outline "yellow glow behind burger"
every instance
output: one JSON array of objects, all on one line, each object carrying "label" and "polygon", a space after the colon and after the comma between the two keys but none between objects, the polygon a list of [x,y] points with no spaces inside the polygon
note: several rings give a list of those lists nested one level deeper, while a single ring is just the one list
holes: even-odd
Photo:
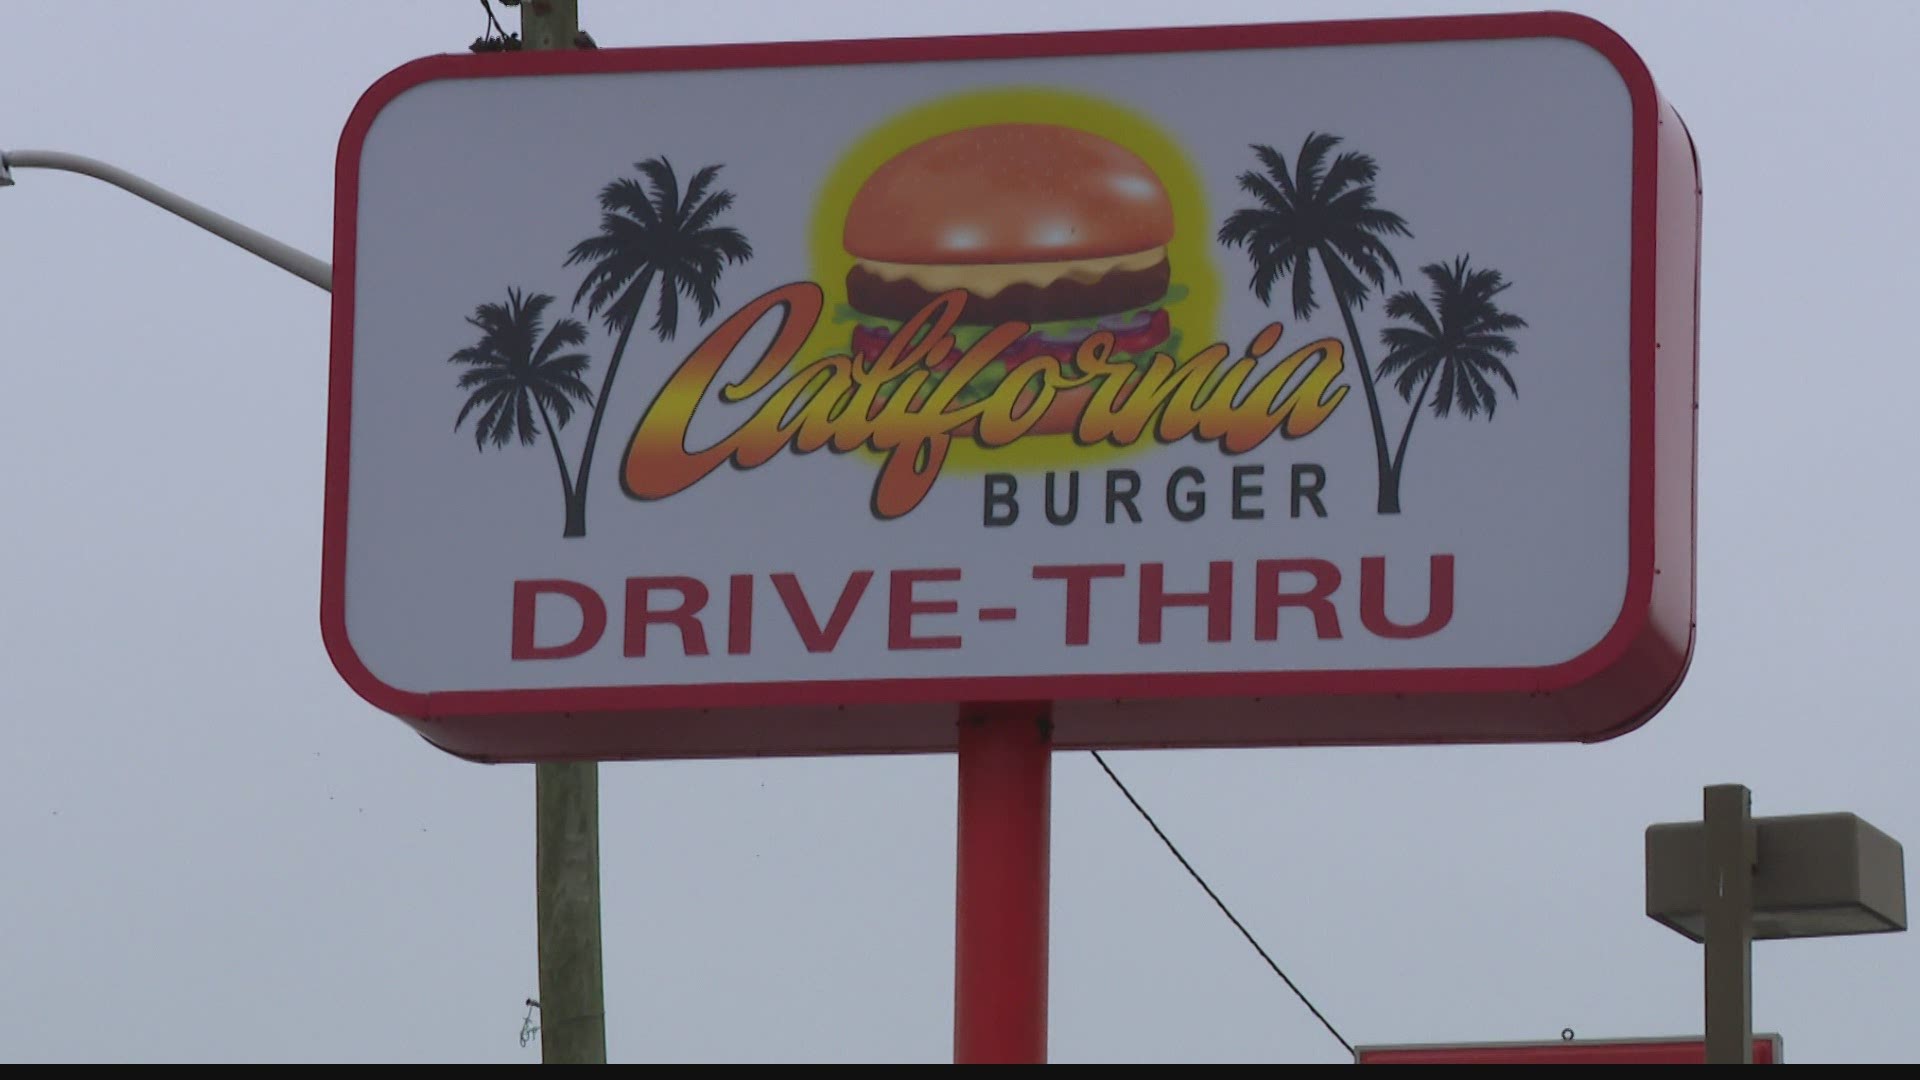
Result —
[{"label": "yellow glow behind burger", "polygon": [[[1014,87],[952,95],[906,110],[857,138],[828,173],[817,198],[809,232],[812,279],[824,288],[829,311],[846,302],[846,279],[856,260],[841,244],[847,211],[867,178],[896,155],[930,138],[958,130],[1000,123],[1041,123],[1076,128],[1119,144],[1143,159],[1161,179],[1174,213],[1174,234],[1166,249],[1173,287],[1187,290],[1176,300],[1162,305],[1181,341],[1179,361],[1216,340],[1214,327],[1219,305],[1218,283],[1211,260],[1211,227],[1199,177],[1182,148],[1159,127],[1135,111],[1095,97],[1043,87]],[[1069,435],[1026,436],[1003,448],[988,450],[968,439],[955,439],[946,472],[1022,471],[1086,466],[1145,450],[1149,441],[1127,448],[1077,446]],[[849,325],[824,320],[808,350],[808,358],[846,352]]]}]

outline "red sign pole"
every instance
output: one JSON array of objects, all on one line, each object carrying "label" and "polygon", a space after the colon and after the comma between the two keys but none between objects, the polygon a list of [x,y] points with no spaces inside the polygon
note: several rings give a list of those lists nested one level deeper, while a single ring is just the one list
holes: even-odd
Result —
[{"label": "red sign pole", "polygon": [[1045,1063],[1047,1050],[1051,714],[1050,702],[966,706],[962,709],[958,743],[958,838],[955,979],[955,1063]]}]

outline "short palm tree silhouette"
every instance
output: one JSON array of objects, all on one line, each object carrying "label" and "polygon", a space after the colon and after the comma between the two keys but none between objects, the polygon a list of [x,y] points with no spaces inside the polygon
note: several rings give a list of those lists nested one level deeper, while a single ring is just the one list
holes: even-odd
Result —
[{"label": "short palm tree silhouette", "polygon": [[1471,268],[1468,255],[1447,263],[1433,263],[1420,268],[1431,284],[1432,307],[1414,291],[1401,291],[1388,299],[1385,313],[1408,324],[1387,327],[1381,337],[1389,350],[1380,363],[1379,377],[1395,376],[1395,389],[1413,406],[1390,466],[1397,482],[1414,423],[1432,390],[1431,406],[1435,417],[1446,417],[1456,408],[1470,420],[1483,412],[1491,419],[1497,404],[1496,378],[1517,396],[1517,385],[1504,360],[1513,356],[1517,348],[1509,332],[1527,325],[1519,316],[1501,310],[1494,299],[1510,285],[1497,270]]},{"label": "short palm tree silhouette", "polygon": [[663,341],[673,338],[679,326],[681,297],[691,299],[702,324],[712,317],[718,306],[717,285],[725,266],[751,258],[752,248],[739,230],[715,222],[735,201],[732,192],[710,189],[721,168],[715,164],[696,171],[682,193],[672,167],[665,158],[652,158],[635,164],[643,180],[625,176],[604,186],[599,197],[603,215],[598,233],[573,246],[566,263],[592,263],[576,295],[575,304],[586,301],[589,318],[604,314],[605,325],[617,338],[590,421],[576,480],[568,495],[564,536],[584,536],[586,498],[599,433],[616,376],[651,290],[656,310],[650,329]]},{"label": "short palm tree silhouette", "polygon": [[563,317],[546,330],[543,313],[555,298],[545,294],[528,295],[509,288],[506,303],[480,304],[467,321],[482,333],[477,343],[454,353],[448,362],[467,366],[457,385],[469,394],[455,421],[456,431],[471,414],[479,413],[473,428],[477,448],[503,448],[516,439],[523,445],[532,445],[543,430],[555,455],[567,501],[572,502],[575,488],[556,434],[573,417],[575,403],[592,404],[594,394],[581,378],[591,361],[585,353],[561,351],[584,343],[588,329],[579,321]]},{"label": "short palm tree silhouette", "polygon": [[1399,512],[1397,477],[1391,470],[1384,423],[1354,312],[1363,308],[1373,289],[1385,290],[1388,272],[1399,278],[1399,269],[1383,237],[1412,235],[1400,215],[1378,208],[1373,185],[1379,169],[1369,155],[1343,151],[1328,162],[1327,155],[1342,140],[1328,133],[1311,133],[1305,139],[1291,169],[1283,155],[1265,144],[1251,147],[1265,169],[1241,174],[1240,185],[1258,204],[1232,212],[1219,230],[1218,239],[1227,246],[1244,246],[1253,265],[1252,290],[1263,304],[1271,303],[1271,293],[1284,276],[1290,282],[1292,311],[1297,318],[1308,318],[1319,305],[1312,263],[1317,256],[1347,330],[1349,346],[1355,357],[1370,414],[1378,466],[1378,512]]}]

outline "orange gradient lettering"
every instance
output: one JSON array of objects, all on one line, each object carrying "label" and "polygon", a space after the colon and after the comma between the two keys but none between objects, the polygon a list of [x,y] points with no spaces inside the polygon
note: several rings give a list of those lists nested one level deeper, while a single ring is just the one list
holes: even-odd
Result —
[{"label": "orange gradient lettering", "polygon": [[[1072,434],[1081,445],[1129,446],[1146,437],[1164,444],[1190,438],[1217,443],[1228,454],[1244,454],[1275,434],[1298,439],[1322,425],[1349,390],[1333,384],[1344,369],[1343,346],[1334,338],[1315,341],[1291,353],[1256,379],[1253,372],[1281,337],[1278,323],[1264,328],[1236,361],[1226,344],[1212,344],[1183,361],[1158,353],[1144,366],[1112,358],[1114,335],[1099,331],[1080,344],[1070,363],[1044,353],[1019,362],[985,398],[958,406],[961,391],[1031,329],[1018,321],[995,326],[956,357],[955,327],[966,294],[949,291],[924,307],[869,361],[838,353],[802,363],[797,357],[819,324],[825,299],[818,284],[797,281],[766,292],[718,325],[671,375],[642,418],[628,446],[621,478],[629,495],[642,500],[663,499],[697,484],[726,462],[740,469],[758,468],[786,448],[800,455],[824,449],[841,454],[864,448],[883,458],[871,498],[873,514],[886,520],[908,514],[924,500],[945,464],[953,438],[971,438],[987,448],[1004,447],[1026,435],[1062,391],[1090,386]],[[731,432],[703,449],[688,445],[695,413],[736,407],[761,394],[767,395]],[[779,319],[766,349],[735,382],[719,377],[750,334],[770,317]]]}]

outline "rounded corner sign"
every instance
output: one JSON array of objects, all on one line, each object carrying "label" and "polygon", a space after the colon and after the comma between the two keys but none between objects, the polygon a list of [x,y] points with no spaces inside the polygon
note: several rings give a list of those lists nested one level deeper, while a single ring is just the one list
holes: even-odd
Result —
[{"label": "rounded corner sign", "polygon": [[1690,140],[1630,48],[1599,24],[1573,15],[1530,15],[984,37],[435,57],[379,81],[352,115],[340,148],[322,625],[335,665],[358,692],[454,754],[487,760],[949,750],[961,702],[1050,700],[1061,746],[1225,746],[1605,739],[1644,722],[1679,684],[1691,650],[1698,181]]}]

